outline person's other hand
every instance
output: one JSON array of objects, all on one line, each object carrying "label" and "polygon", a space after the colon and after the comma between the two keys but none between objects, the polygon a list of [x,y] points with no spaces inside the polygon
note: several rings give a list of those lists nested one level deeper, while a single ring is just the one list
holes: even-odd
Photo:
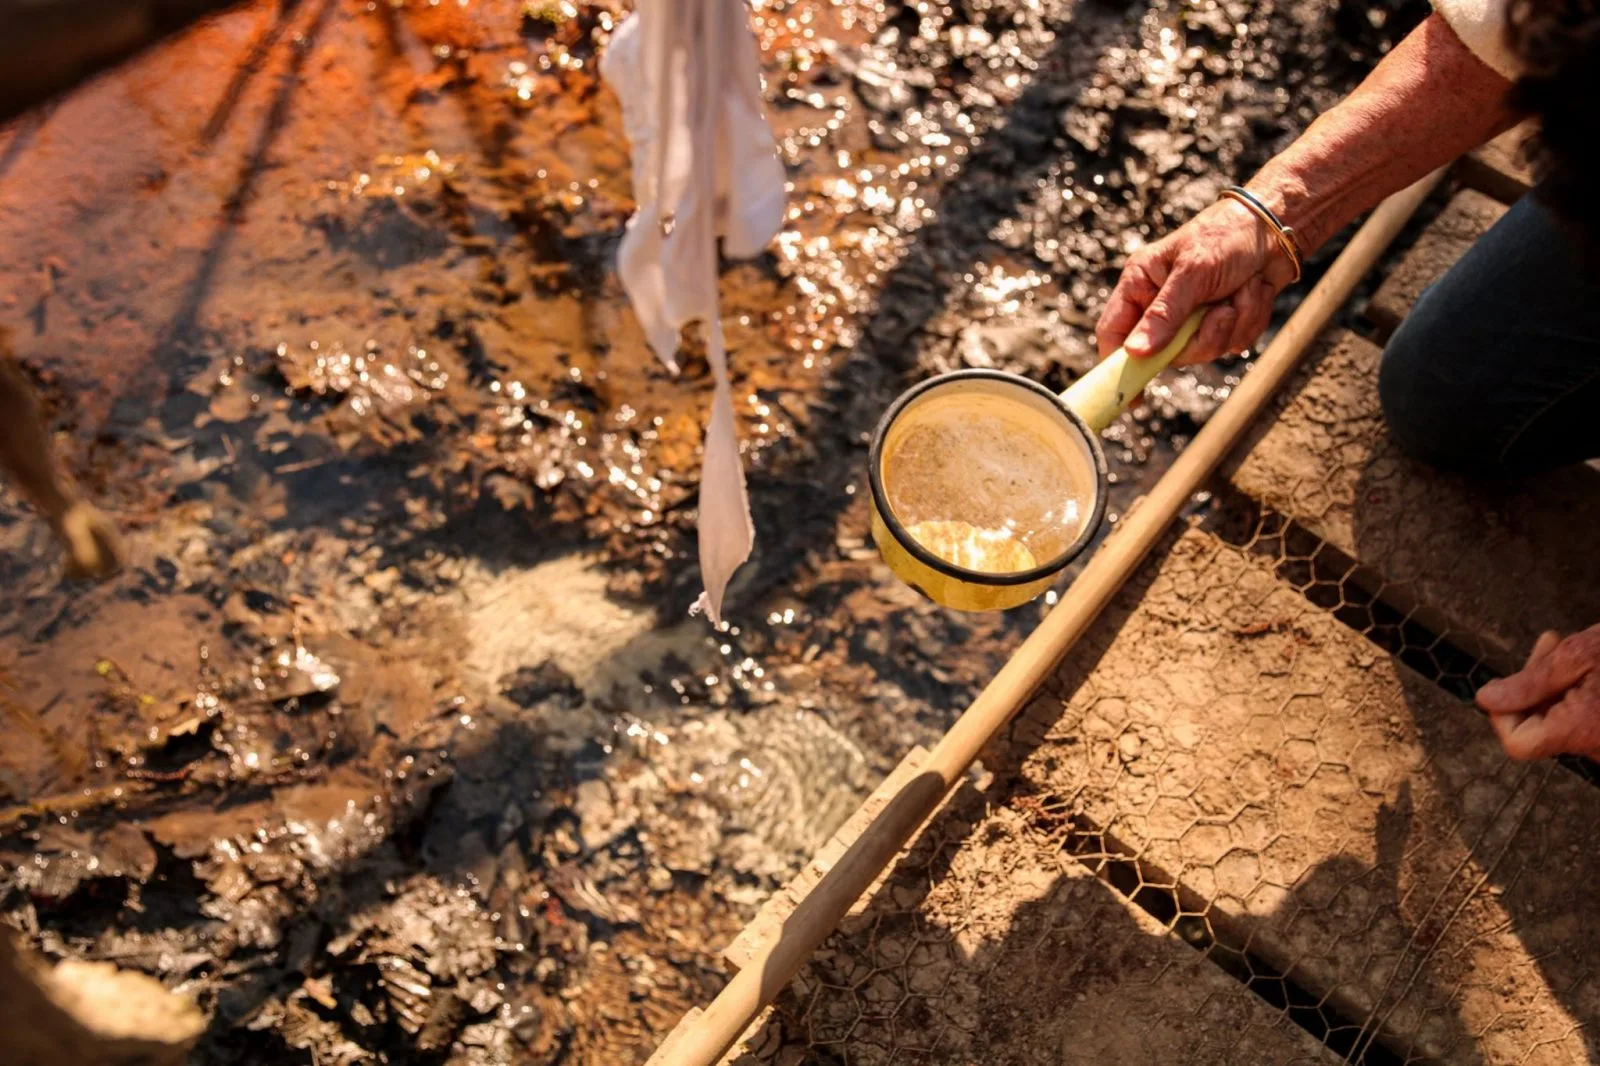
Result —
[{"label": "person's other hand", "polygon": [[1600,759],[1600,624],[1563,639],[1553,631],[1542,634],[1522,671],[1484,685],[1477,693],[1477,704],[1489,714],[1491,726],[1509,757],[1522,762],[1563,753]]},{"label": "person's other hand", "polygon": [[1248,348],[1267,328],[1276,294],[1294,277],[1294,267],[1264,221],[1237,200],[1225,198],[1207,208],[1171,234],[1132,253],[1097,323],[1097,343],[1102,359],[1124,345],[1131,356],[1142,359],[1164,348],[1192,312],[1206,303],[1216,303],[1175,366],[1204,362]]}]

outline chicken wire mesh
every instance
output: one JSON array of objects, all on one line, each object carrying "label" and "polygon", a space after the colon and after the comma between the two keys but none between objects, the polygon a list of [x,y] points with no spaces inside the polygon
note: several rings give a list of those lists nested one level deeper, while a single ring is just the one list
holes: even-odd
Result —
[{"label": "chicken wire mesh", "polygon": [[[1298,523],[1228,489],[1155,552],[985,759],[985,781],[964,785],[901,857],[886,881],[811,960],[733,1061],[755,1064],[1183,1062],[1206,1063],[1588,1063],[1600,1056],[1600,991],[1590,835],[1600,797],[1569,765],[1511,763],[1465,698],[1494,673],[1474,652],[1478,635],[1441,626],[1414,589],[1383,579]],[[1333,508],[1340,485],[1395,459],[1385,442],[1365,450],[1328,450],[1313,477]]]}]

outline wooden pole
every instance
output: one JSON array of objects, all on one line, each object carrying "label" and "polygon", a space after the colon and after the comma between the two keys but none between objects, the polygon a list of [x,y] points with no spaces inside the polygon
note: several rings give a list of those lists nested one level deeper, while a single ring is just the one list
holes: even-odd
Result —
[{"label": "wooden pole", "polygon": [[183,1066],[206,1025],[206,1019],[192,1001],[168,991],[159,981],[143,973],[119,970],[110,963],[67,960],[52,965],[16,944],[11,930],[0,924],[0,1061],[9,1066],[62,1066],[69,1063],[90,1066]]},{"label": "wooden pole", "polygon": [[241,0],[0,0],[0,111],[1,124],[73,90],[78,85],[207,16],[237,4]]},{"label": "wooden pole", "polygon": [[930,753],[920,773],[904,785],[829,872],[809,892],[774,937],[743,967],[705,1010],[658,1051],[651,1066],[714,1066],[741,1036],[761,1010],[772,1001],[960,779],[980,753],[1051,674],[1293,370],[1307,345],[1318,335],[1444,174],[1439,170],[1379,205],[1224,403],[1145,498],[1095,554],[1059,604],[1030,635]]}]

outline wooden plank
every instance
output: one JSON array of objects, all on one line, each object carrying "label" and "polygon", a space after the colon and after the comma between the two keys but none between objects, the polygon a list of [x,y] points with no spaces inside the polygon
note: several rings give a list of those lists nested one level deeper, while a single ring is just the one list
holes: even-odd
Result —
[{"label": "wooden plank", "polygon": [[863,912],[851,919],[810,962],[779,1004],[782,1037],[737,1066],[843,1061],[864,1066],[895,1064],[1192,1063],[1207,1066],[1332,1066],[1339,1058],[1094,875],[1015,809],[991,806],[991,797],[968,787],[924,829]]},{"label": "wooden plank", "polygon": [[1224,472],[1231,484],[1277,512],[1290,517],[1365,569],[1368,584],[1392,603],[1504,671],[1521,664],[1542,630],[1577,631],[1600,620],[1600,555],[1593,550],[1592,535],[1600,526],[1600,472],[1585,466],[1515,483],[1487,484],[1441,475],[1403,456],[1384,430],[1376,389],[1379,349],[1353,334],[1335,331],[1319,342],[1270,414],[1263,417]]},{"label": "wooden plank", "polygon": [[1552,762],[1524,766],[1506,761],[1482,718],[1397,662],[1277,578],[1267,561],[1201,530],[1188,530],[1122,591],[1098,626],[1062,665],[1057,699],[1035,702],[1012,741],[1027,748],[1016,786],[1035,806],[1102,829],[1111,849],[1137,860],[1147,883],[1179,884],[1186,906],[1224,942],[1245,946],[1344,1019],[1343,1036],[1378,1032],[1400,1060],[1469,1064],[1580,1064],[1600,1057],[1600,902],[1592,827],[1600,822],[1600,792]]},{"label": "wooden plank", "polygon": [[92,1063],[96,1066],[183,1066],[207,1024],[204,1016],[190,998],[173,994],[151,975],[118,969],[111,963],[69,959],[51,964],[15,942],[12,929],[0,925],[0,1060],[11,1066],[53,1066],[64,1063]]},{"label": "wooden plank", "polygon": [[1531,191],[1534,179],[1530,168],[1522,161],[1521,152],[1522,143],[1534,127],[1530,122],[1509,131],[1470,153],[1460,161],[1457,171],[1464,184],[1506,204],[1511,204]]},{"label": "wooden plank", "polygon": [[[814,886],[850,847],[865,826],[870,823],[900,789],[915,776],[927,755],[925,747],[917,746],[912,748],[902,760],[798,873],[763,904],[757,915],[723,951],[723,959],[737,971],[748,964],[763,944],[776,935],[788,917]],[[864,898],[856,907],[857,911],[865,905]]]},{"label": "wooden plank", "polygon": [[1479,192],[1469,189],[1458,193],[1440,214],[1423,232],[1372,297],[1363,314],[1386,339],[1410,311],[1423,290],[1443,275],[1507,210],[1504,205]]}]

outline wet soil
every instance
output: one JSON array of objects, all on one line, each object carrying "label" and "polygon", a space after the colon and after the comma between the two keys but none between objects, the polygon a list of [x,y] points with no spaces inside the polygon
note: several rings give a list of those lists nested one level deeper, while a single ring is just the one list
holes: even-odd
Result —
[{"label": "wet soil", "polygon": [[[710,388],[703,358],[673,379],[652,358],[609,267],[632,203],[618,109],[594,69],[620,5],[302,1],[244,4],[0,133],[0,314],[50,408],[72,471],[128,530],[132,565],[107,586],[62,586],[48,534],[11,495],[0,501],[0,908],[49,955],[117,961],[197,996],[212,1020],[197,1062],[641,1062],[676,1017],[724,980],[715,953],[909,745],[936,737],[1039,616],[1045,602],[999,617],[950,614],[895,583],[870,549],[863,495],[866,436],[893,394],[929,372],[998,365],[1062,388],[1092,361],[1091,321],[1126,252],[1185,218],[1337,99],[1417,14],[1416,5],[1038,2],[763,4],[756,14],[772,114],[792,183],[791,225],[765,258],[726,269],[724,297],[758,549],[731,589],[721,631],[685,614],[699,589],[692,529],[699,441]],[[1179,375],[1109,433],[1117,514],[1226,394],[1237,367]]]}]

